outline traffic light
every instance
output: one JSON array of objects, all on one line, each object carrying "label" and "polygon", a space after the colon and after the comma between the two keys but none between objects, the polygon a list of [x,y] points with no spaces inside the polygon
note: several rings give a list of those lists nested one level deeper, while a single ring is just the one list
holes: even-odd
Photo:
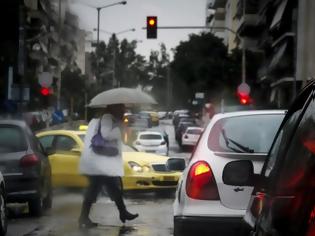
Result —
[{"label": "traffic light", "polygon": [[252,102],[250,95],[245,93],[238,93],[237,96],[238,94],[239,101],[241,105],[250,105]]},{"label": "traffic light", "polygon": [[147,19],[147,39],[156,39],[157,37],[157,17],[155,16],[148,16]]},{"label": "traffic light", "polygon": [[46,96],[50,95],[50,93],[49,88],[44,87],[43,86],[40,90],[41,95]]}]

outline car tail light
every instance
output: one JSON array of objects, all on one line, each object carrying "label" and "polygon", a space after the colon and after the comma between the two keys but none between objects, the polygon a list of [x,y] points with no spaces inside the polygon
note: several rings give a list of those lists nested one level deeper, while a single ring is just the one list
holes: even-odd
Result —
[{"label": "car tail light", "polygon": [[27,155],[23,157],[22,158],[20,161],[20,166],[25,167],[31,167],[37,165],[39,163],[39,159],[36,155],[32,154],[28,155]]},{"label": "car tail light", "polygon": [[188,174],[188,176],[186,184],[186,190],[187,194],[190,198],[202,200],[219,200],[218,188],[211,169],[208,163],[204,161],[197,161],[191,168]]},{"label": "car tail light", "polygon": [[188,139],[188,135],[185,135],[184,138],[187,139]]},{"label": "car tail light", "polygon": [[167,142],[163,141],[162,140],[161,145],[165,145],[166,143]]}]

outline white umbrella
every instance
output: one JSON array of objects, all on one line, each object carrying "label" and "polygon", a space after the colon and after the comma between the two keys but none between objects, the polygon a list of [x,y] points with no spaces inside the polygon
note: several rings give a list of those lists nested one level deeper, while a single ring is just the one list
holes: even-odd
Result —
[{"label": "white umbrella", "polygon": [[98,94],[93,98],[88,106],[88,107],[95,108],[100,108],[108,106],[106,105],[117,104],[155,104],[157,103],[154,98],[142,91],[138,89],[126,88],[114,88],[116,89],[111,89]]}]

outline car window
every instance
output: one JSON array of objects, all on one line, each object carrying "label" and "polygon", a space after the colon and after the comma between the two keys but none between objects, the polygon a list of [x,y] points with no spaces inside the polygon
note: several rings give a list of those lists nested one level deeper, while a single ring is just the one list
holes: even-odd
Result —
[{"label": "car window", "polygon": [[235,117],[225,118],[220,120],[215,124],[210,133],[208,141],[208,145],[210,149],[214,151],[229,152],[244,152],[267,153],[269,150],[272,143],[274,137],[279,127],[284,116],[284,114],[269,114],[264,115],[252,115]]},{"label": "car window", "polygon": [[157,140],[163,139],[161,135],[155,134],[143,134],[138,138],[146,140],[155,140],[159,139]]},{"label": "car window", "polygon": [[[18,152],[27,150],[27,143],[26,138],[21,128],[17,127],[18,126],[1,125],[0,128],[0,153],[13,152]],[[14,140],[14,142],[11,141]]]},{"label": "car window", "polygon": [[288,145],[290,141],[295,128],[298,124],[300,118],[308,98],[309,98],[309,90],[312,88],[307,88],[301,95],[297,101],[293,104],[291,109],[288,111],[287,116],[283,122],[277,135],[275,138],[271,148],[266,162],[262,170],[262,175],[268,178],[273,176],[273,173],[277,172],[275,169],[277,160],[282,162],[281,158],[287,150]]},{"label": "car window", "polygon": [[78,135],[83,142],[84,142],[85,136],[86,135]]},{"label": "car window", "polygon": [[187,134],[191,134],[200,135],[202,132],[202,130],[198,129],[189,129],[191,130],[187,130]]},{"label": "car window", "polygon": [[44,149],[47,150],[48,148],[52,148],[53,147],[53,143],[54,137],[53,135],[47,135],[49,136],[44,136],[39,138],[39,140]]},{"label": "car window", "polygon": [[75,147],[77,146],[77,144],[74,139],[68,136],[60,135],[56,137],[55,145],[56,151],[69,151]]},{"label": "car window", "polygon": [[266,165],[265,174],[264,172],[265,177],[269,177],[273,169],[278,155],[286,150],[286,145],[289,139],[297,121],[301,113],[301,109],[300,109],[295,112],[285,124],[283,127],[279,132],[273,145],[270,151],[270,153]]},{"label": "car window", "polygon": [[279,176],[280,178],[279,183],[277,184],[279,191],[291,192],[302,186],[303,184],[307,184],[309,176],[313,171],[315,166],[315,100],[313,100],[308,107],[305,112],[297,129],[289,146],[283,163],[281,169]]}]

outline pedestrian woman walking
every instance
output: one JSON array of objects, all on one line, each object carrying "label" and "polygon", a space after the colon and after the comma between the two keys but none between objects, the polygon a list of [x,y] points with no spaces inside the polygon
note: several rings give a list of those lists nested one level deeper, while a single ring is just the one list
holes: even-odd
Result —
[{"label": "pedestrian woman walking", "polygon": [[[92,119],[89,124],[84,143],[84,147],[80,161],[80,172],[88,177],[89,182],[82,205],[81,214],[79,220],[79,226],[85,228],[90,228],[98,225],[89,219],[89,215],[92,204],[95,203],[98,195],[101,191],[103,186],[105,186],[117,206],[119,213],[119,218],[123,223],[127,220],[132,220],[138,217],[138,214],[132,214],[127,211],[123,198],[121,183],[121,178],[124,174],[122,155],[121,147],[122,143],[122,137],[120,129],[121,122],[125,111],[125,106],[122,104],[116,104],[112,105],[108,105],[105,109],[105,114],[98,119]],[[102,152],[96,151],[94,145],[97,134],[101,135],[101,139],[108,143],[109,148]]]}]

